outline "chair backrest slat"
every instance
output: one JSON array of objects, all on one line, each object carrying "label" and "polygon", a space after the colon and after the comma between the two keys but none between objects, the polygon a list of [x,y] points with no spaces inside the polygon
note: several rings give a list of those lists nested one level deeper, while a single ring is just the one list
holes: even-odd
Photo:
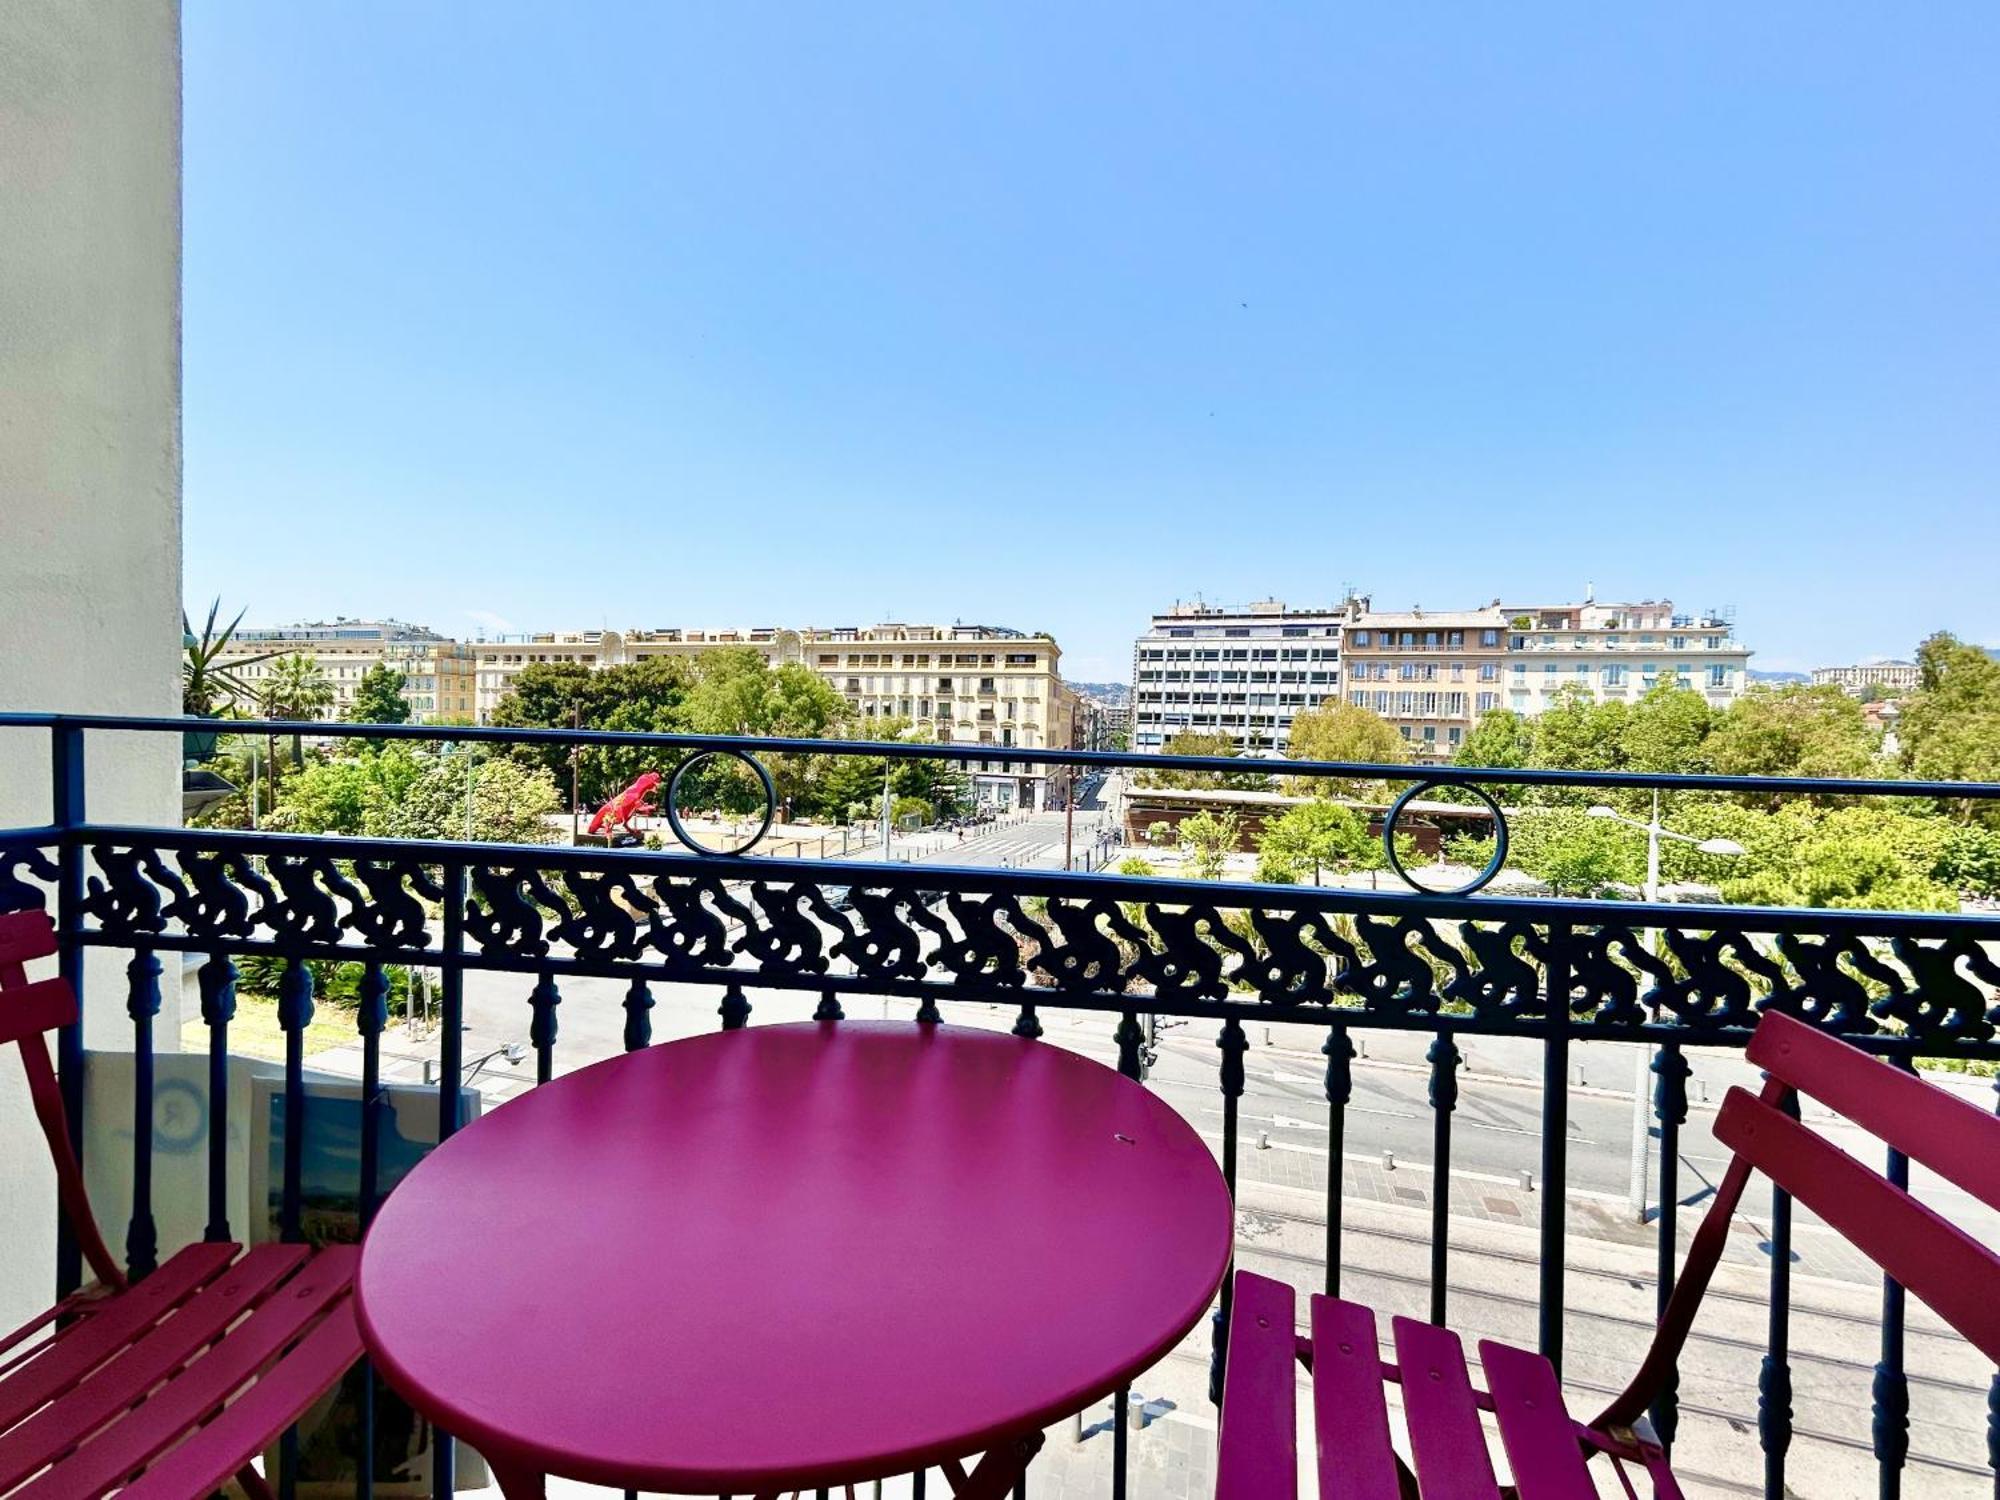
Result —
[{"label": "chair backrest slat", "polygon": [[102,1284],[122,1288],[126,1279],[108,1249],[93,1214],[77,1157],[71,1146],[68,1117],[44,1033],[69,1025],[79,1018],[78,1000],[66,980],[57,977],[31,982],[26,978],[25,963],[54,955],[58,947],[54,924],[44,910],[0,912],[0,1044],[19,1044],[31,1101],[56,1173],[59,1203],[76,1234],[83,1255]]},{"label": "chair backrest slat", "polygon": [[1862,1127],[1992,1207],[2000,1209],[2000,1120],[1974,1103],[1892,1067],[1789,1016],[1771,1012],[1761,1021],[1747,1049],[1747,1060]]},{"label": "chair backrest slat", "polygon": [[5,983],[4,972],[33,960],[54,955],[57,950],[57,939],[53,923],[45,911],[38,908],[0,913],[0,983]]},{"label": "chair backrest slat", "polygon": [[63,1027],[76,1020],[78,1009],[74,994],[66,982],[57,977],[17,986],[0,983],[0,992],[6,997],[0,1003],[0,1045],[20,1041],[27,1037]]},{"label": "chair backrest slat", "polygon": [[[1780,1110],[1739,1089],[1732,1089],[1717,1119],[1715,1137],[1773,1179],[1933,1309],[1991,1359],[2000,1363],[2000,1257],[1872,1170]],[[1898,1076],[1891,1068],[1863,1057],[1882,1079]]]}]

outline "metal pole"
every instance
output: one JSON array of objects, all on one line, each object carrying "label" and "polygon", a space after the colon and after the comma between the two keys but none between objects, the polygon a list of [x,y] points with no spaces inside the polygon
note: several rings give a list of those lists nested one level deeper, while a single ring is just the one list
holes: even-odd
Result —
[{"label": "metal pole", "polygon": [[464,838],[469,844],[473,839],[473,802],[474,762],[473,745],[469,742],[464,745],[467,766],[464,819]]},{"label": "metal pole", "polygon": [[1065,767],[1064,772],[1065,814],[1065,854],[1064,867],[1066,871],[1072,868],[1073,825],[1075,796],[1074,792],[1075,782],[1073,768]]},{"label": "metal pole", "polygon": [[[582,745],[573,745],[570,754],[572,770],[572,847],[576,846],[580,840],[580,763],[582,752]],[[581,730],[581,706],[573,705],[573,728]]]},{"label": "metal pole", "polygon": [[[1636,1222],[1645,1222],[1649,1199],[1649,1173],[1651,1149],[1651,1130],[1648,1105],[1648,1047],[1642,1042],[1635,1046],[1634,1057],[1631,1142],[1629,1165],[1628,1206]],[[1653,792],[1652,816],[1647,826],[1647,872],[1642,895],[1648,904],[1656,904],[1659,898],[1659,883],[1661,826],[1659,792]],[[1657,930],[1649,927],[1644,937],[1649,952],[1657,952]]]}]

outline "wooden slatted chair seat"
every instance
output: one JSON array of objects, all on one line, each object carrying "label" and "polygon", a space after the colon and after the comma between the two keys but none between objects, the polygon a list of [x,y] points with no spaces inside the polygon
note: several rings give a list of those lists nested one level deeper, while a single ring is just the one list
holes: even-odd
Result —
[{"label": "wooden slatted chair seat", "polygon": [[[2000,1209],[2000,1120],[1962,1099],[1779,1013],[1761,1021],[1746,1054],[1768,1077],[1760,1094],[1732,1088],[1714,1130],[1734,1154],[1638,1372],[1624,1392],[1587,1423],[1567,1411],[1557,1373],[1541,1355],[1490,1340],[1477,1346],[1485,1388],[1476,1385],[1457,1333],[1403,1317],[1390,1320],[1394,1360],[1383,1360],[1375,1313],[1359,1303],[1313,1295],[1307,1335],[1296,1332],[1296,1294],[1291,1286],[1243,1271],[1235,1276],[1219,1440],[1216,1500],[1290,1500],[1298,1494],[1295,1366],[1310,1370],[1320,1495],[1328,1500],[1593,1500],[1598,1493],[1587,1464],[1599,1455],[1644,1471],[1658,1500],[1679,1500],[1683,1493],[1643,1414],[1672,1374],[1752,1169],[1761,1170],[1855,1245],[1989,1357],[2000,1362],[2000,1256],[1804,1125],[1785,1107],[1794,1093],[1806,1094],[1990,1206]],[[1386,1387],[1399,1386],[1408,1463],[1393,1440]],[[1510,1472],[1504,1491],[1490,1454],[1488,1415]]]},{"label": "wooden slatted chair seat", "polygon": [[130,1281],[112,1258],[90,1211],[44,1033],[76,1020],[76,998],[62,979],[28,982],[24,965],[56,952],[55,932],[45,912],[0,913],[0,1043],[19,1043],[37,1116],[57,1170],[59,1202],[98,1281],[0,1340],[0,1495],[15,1500],[84,1500],[114,1491],[131,1500],[197,1500],[234,1478],[253,1496],[269,1493],[250,1461],[340,1379],[362,1354],[350,1296],[357,1253],[352,1246],[197,1244],[183,1249],[142,1280]]}]

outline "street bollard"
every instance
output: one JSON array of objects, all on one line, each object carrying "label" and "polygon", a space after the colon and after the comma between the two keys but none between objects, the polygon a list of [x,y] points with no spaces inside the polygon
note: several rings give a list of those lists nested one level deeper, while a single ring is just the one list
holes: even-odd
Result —
[{"label": "street bollard", "polygon": [[1134,1433],[1141,1431],[1145,1424],[1145,1399],[1134,1391],[1130,1397],[1127,1415],[1129,1429]]},{"label": "street bollard", "polygon": [[1586,1087],[1586,1082],[1583,1064],[1579,1062],[1573,1065],[1571,1071],[1572,1075],[1571,1082],[1573,1087]]},{"label": "street bollard", "polygon": [[1258,1133],[1257,1150],[1269,1150],[1271,1146],[1269,1131],[1260,1129]]},{"label": "street bollard", "polygon": [[1382,1153],[1382,1167],[1386,1172],[1395,1170],[1395,1161],[1393,1151],[1385,1147]]},{"label": "street bollard", "polygon": [[1084,1413],[1080,1410],[1070,1418],[1070,1440],[1073,1445],[1081,1445],[1084,1440]]},{"label": "street bollard", "polygon": [[1368,1056],[1367,1041],[1366,1036],[1354,1038],[1357,1059],[1365,1060]]},{"label": "street bollard", "polygon": [[1270,1046],[1274,1045],[1272,1028],[1267,1026],[1263,1029],[1264,1045]]},{"label": "street bollard", "polygon": [[1521,1169],[1519,1173],[1519,1184],[1522,1191],[1533,1192],[1533,1172],[1529,1169]]}]

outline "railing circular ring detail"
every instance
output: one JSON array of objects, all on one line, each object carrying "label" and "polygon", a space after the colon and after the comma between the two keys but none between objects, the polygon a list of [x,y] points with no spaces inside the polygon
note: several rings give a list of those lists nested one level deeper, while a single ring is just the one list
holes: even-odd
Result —
[{"label": "railing circular ring detail", "polygon": [[[1504,812],[1494,798],[1480,786],[1447,778],[1417,782],[1397,797],[1384,820],[1382,837],[1389,866],[1412,890],[1424,895],[1447,896],[1465,896],[1477,892],[1493,880],[1504,866],[1509,847],[1509,834]],[[1412,877],[1403,864],[1395,848],[1396,825],[1407,805],[1422,795],[1444,787],[1453,787],[1469,792],[1492,813],[1494,833],[1494,852],[1484,868],[1468,883],[1453,889],[1441,890],[1425,886]]]},{"label": "railing circular ring detail", "polygon": [[[677,764],[668,783],[664,809],[672,831],[683,846],[698,856],[733,856],[747,853],[763,840],[772,826],[777,808],[777,797],[773,780],[768,770],[758,759],[744,751],[725,749],[699,751]],[[750,768],[760,781],[764,796],[764,810],[761,823],[748,840],[732,848],[712,849],[699,843],[682,822],[678,805],[678,796],[684,778],[690,770],[704,762],[719,757],[736,759]]]}]

